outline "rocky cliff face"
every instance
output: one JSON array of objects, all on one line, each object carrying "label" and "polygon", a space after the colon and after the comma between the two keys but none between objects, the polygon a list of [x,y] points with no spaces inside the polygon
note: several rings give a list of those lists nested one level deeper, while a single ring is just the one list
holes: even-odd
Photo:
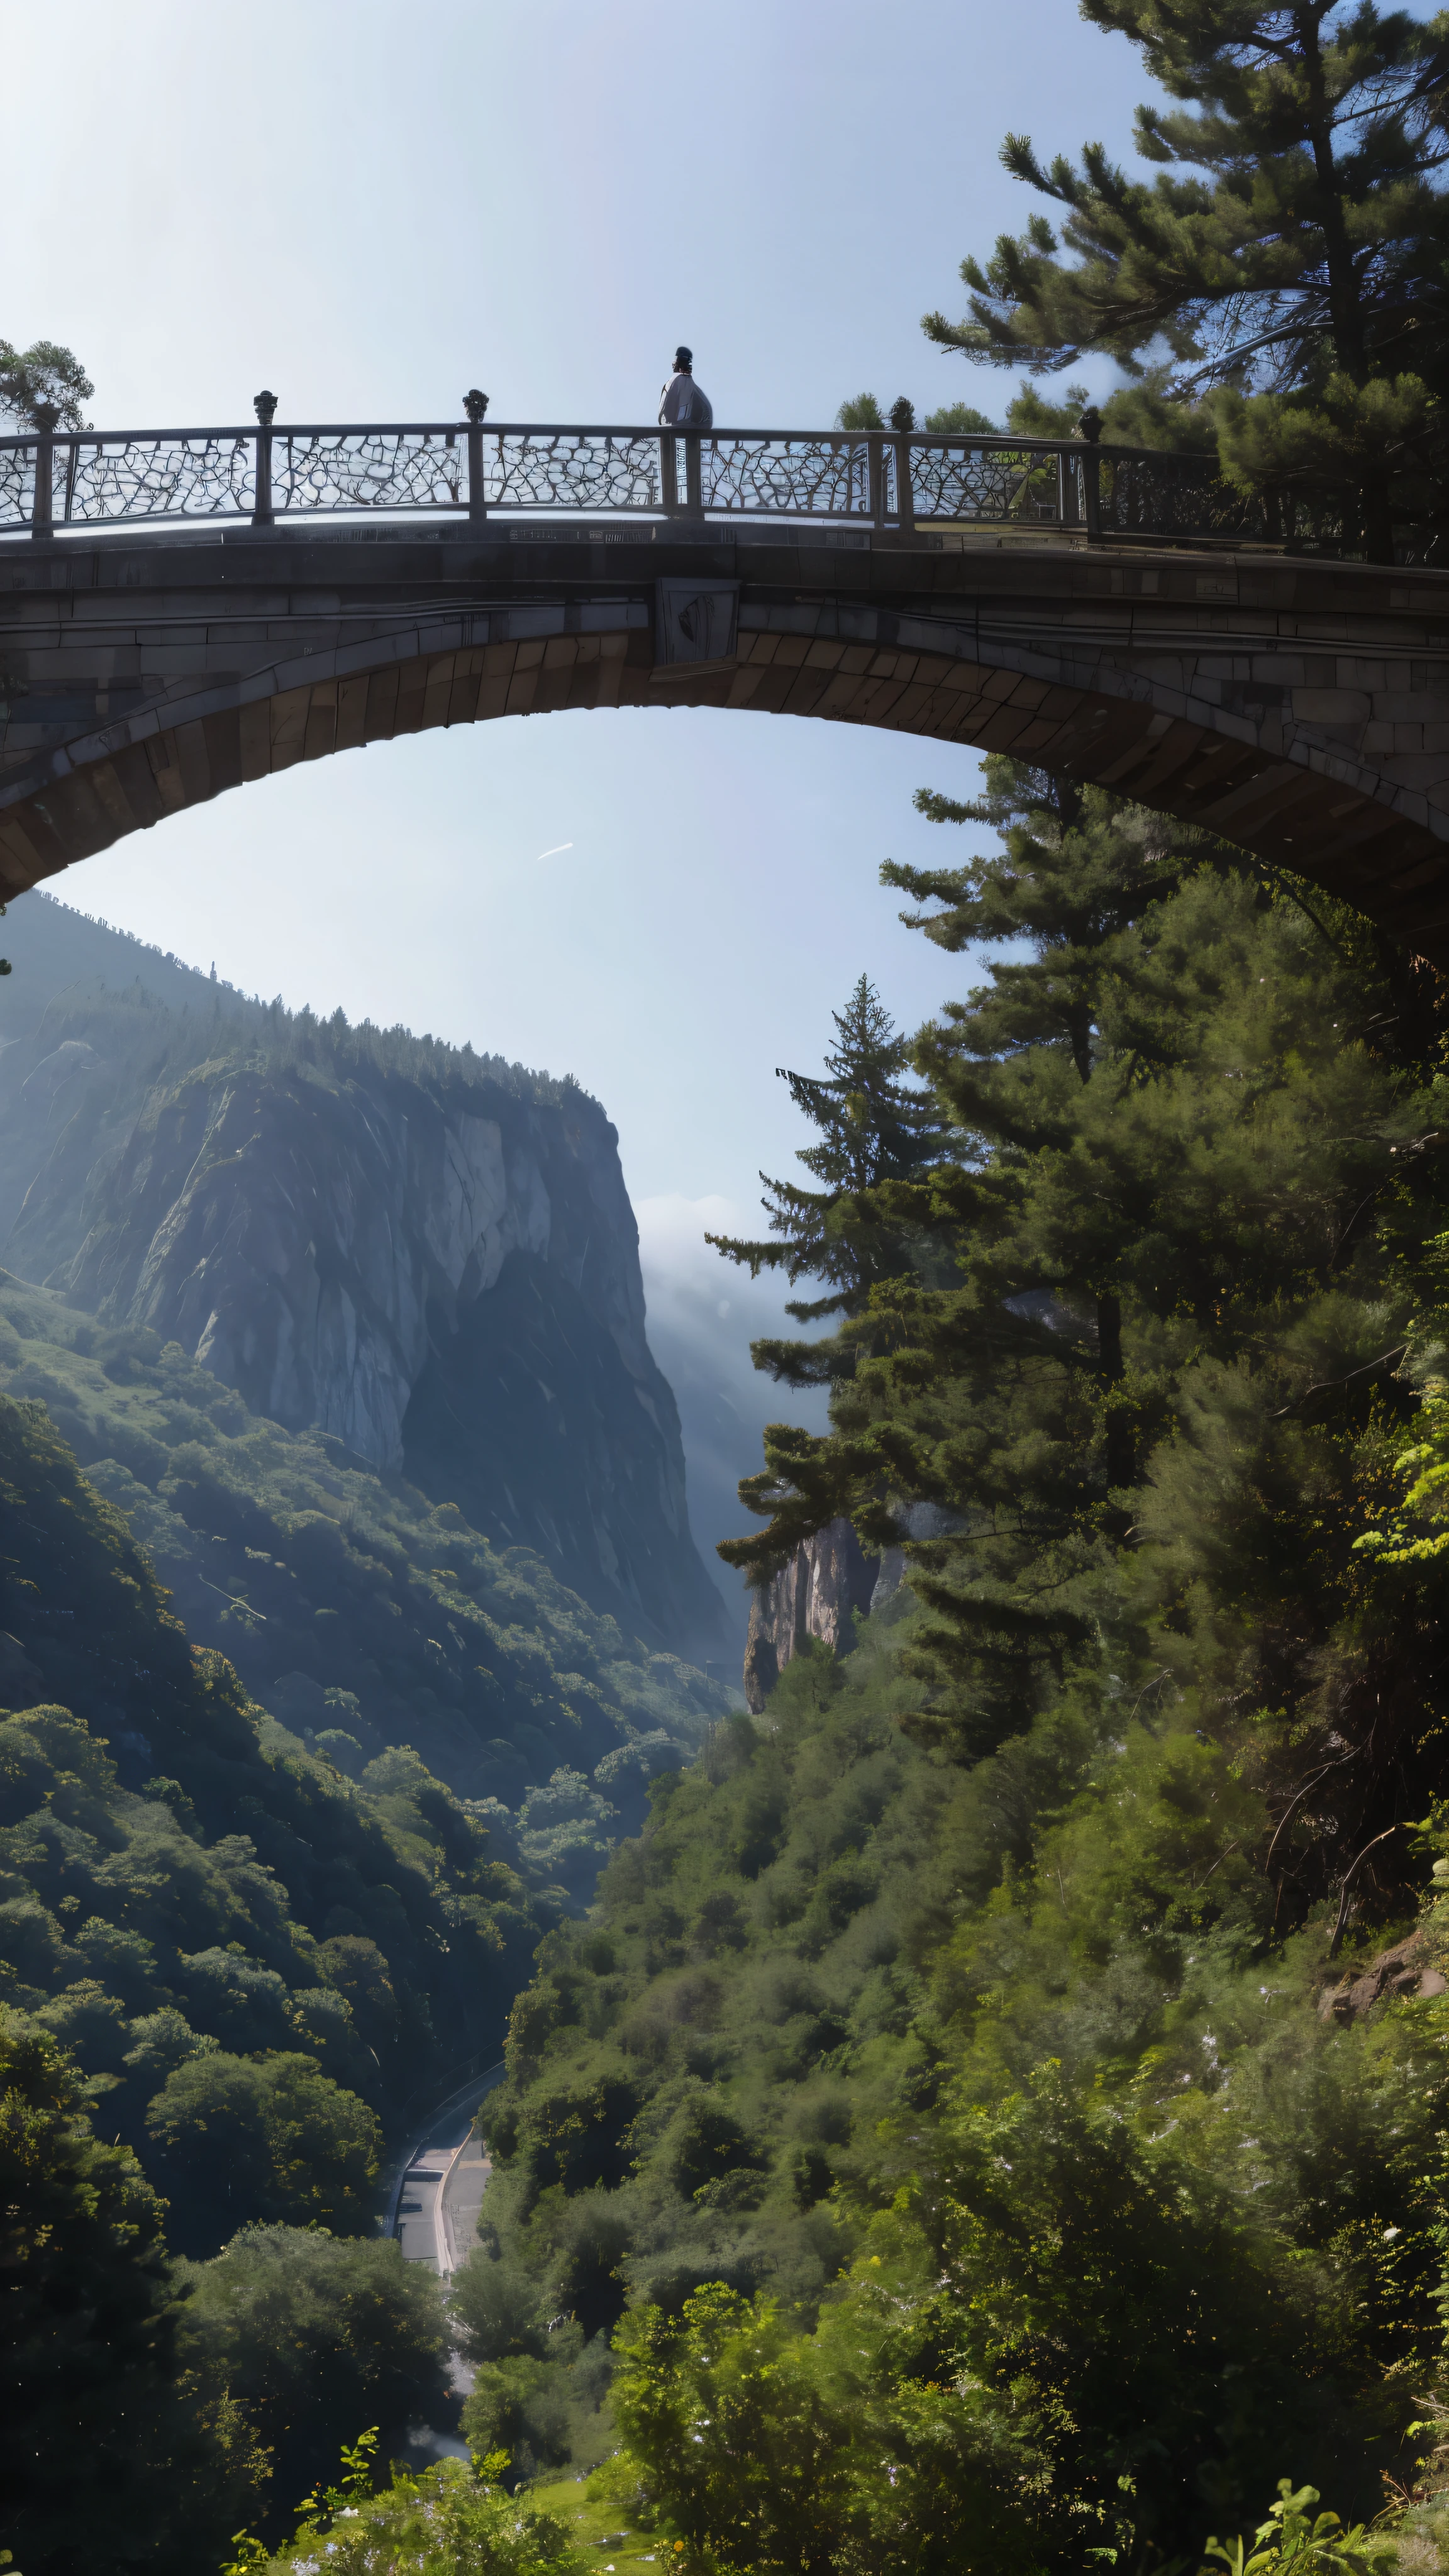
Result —
[{"label": "rocky cliff face", "polygon": [[9,1217],[3,1261],[104,1320],[152,1327],[238,1391],[251,1409],[295,1429],[316,1423],[373,1467],[404,1471],[436,1500],[453,1499],[486,1535],[537,1550],[573,1588],[652,1642],[697,1657],[719,1655],[723,1609],[689,1535],[678,1411],[648,1348],[637,1238],[610,1122],[580,1090],[395,1033],[356,1032],[248,1004],[195,976],[181,1004],[143,991],[73,989],[0,1053],[0,1225]]},{"label": "rocky cliff face", "polygon": [[826,1643],[835,1654],[847,1654],[854,1642],[853,1614],[879,1613],[909,1579],[908,1543],[935,1539],[960,1523],[934,1503],[897,1504],[894,1516],[899,1539],[875,1557],[865,1556],[851,1521],[838,1517],[797,1548],[791,1561],[767,1584],[752,1591],[744,1674],[747,1705],[752,1714],[762,1713],[769,1690],[808,1637]]},{"label": "rocky cliff face", "polygon": [[[771,1582],[753,1591],[743,1679],[747,1705],[752,1714],[762,1713],[770,1689],[808,1637],[824,1643],[836,1654],[847,1652],[854,1641],[851,1615],[871,1609],[881,1569],[879,1560],[865,1557],[851,1521],[840,1517],[802,1544]],[[887,1590],[896,1588],[898,1573]]]}]

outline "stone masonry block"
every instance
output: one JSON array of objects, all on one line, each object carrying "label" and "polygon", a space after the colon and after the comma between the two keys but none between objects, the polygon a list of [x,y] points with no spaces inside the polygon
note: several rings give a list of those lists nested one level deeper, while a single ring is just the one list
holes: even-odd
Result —
[{"label": "stone masonry block", "polygon": [[1420,754],[1403,756],[1393,755],[1384,764],[1387,774],[1401,785],[1427,793],[1430,789],[1449,783],[1449,754]]},{"label": "stone masonry block", "polygon": [[1392,710],[1374,708],[1367,693],[1341,689],[1327,690],[1296,689],[1293,693],[1293,714],[1298,721],[1314,725],[1360,723],[1365,721],[1374,713],[1388,713]]},{"label": "stone masonry block", "polygon": [[1395,722],[1422,722],[1449,714],[1449,708],[1442,699],[1436,705],[1432,692],[1385,691],[1375,693],[1372,709],[1375,718]]}]

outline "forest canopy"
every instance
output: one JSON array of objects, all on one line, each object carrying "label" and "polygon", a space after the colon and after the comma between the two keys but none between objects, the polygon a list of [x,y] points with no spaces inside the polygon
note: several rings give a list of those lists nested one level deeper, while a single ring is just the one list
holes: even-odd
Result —
[{"label": "forest canopy", "polygon": [[730,1552],[764,1572],[843,1514],[871,1552],[902,1548],[910,1579],[858,1626],[852,1652],[797,1649],[759,1721],[728,1720],[689,1772],[657,1784],[643,1839],[615,1853],[592,1922],[556,1926],[510,2022],[509,2081],[486,2106],[496,2173],[457,2304],[480,2368],[469,2422],[533,2477],[594,2467],[597,2487],[711,2567],[1078,2570],[1088,2549],[1145,2569],[1198,2564],[1214,2532],[1252,2530],[1283,2478],[1368,2521],[1391,2492],[1432,2538],[1438,2486],[1418,2396],[1441,2372],[1449,1824],[1440,1756],[1449,1198],[1440,988],[1342,906],[1121,799],[993,758],[978,800],[919,800],[968,855],[885,872],[918,929],[980,976],[912,1044],[938,1140],[926,1164],[845,1193],[838,1224],[903,1246],[902,1264],[817,1320],[832,1351],[830,1432],[774,1428],[746,1497],[762,1525]]}]

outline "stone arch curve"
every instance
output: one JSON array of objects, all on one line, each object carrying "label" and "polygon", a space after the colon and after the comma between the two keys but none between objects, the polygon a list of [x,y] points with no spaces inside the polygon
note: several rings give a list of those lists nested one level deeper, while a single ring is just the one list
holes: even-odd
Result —
[{"label": "stone arch curve", "polygon": [[[631,706],[710,706],[862,724],[1029,758],[1194,821],[1345,896],[1413,946],[1449,963],[1449,575],[1243,555],[957,540],[832,543],[805,530],[749,544],[711,529],[684,535],[513,529],[499,536],[174,534],[0,548],[0,893],[14,894],[169,816],[289,766],[402,735],[515,714]],[[705,602],[709,615],[680,620],[680,598]]]}]

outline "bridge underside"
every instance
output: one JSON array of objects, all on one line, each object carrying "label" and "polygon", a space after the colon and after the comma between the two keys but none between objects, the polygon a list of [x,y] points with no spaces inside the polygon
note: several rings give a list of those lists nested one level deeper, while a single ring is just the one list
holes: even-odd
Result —
[{"label": "bridge underside", "polygon": [[[1412,946],[1449,965],[1449,576],[1271,558],[907,539],[843,546],[794,529],[765,544],[720,535],[490,531],[483,541],[453,534],[179,535],[0,548],[0,894],[15,894],[169,815],[297,763],[416,732],[495,717],[635,705],[704,705],[864,724],[1026,758],[1192,821],[1349,899]],[[704,617],[675,614],[693,596],[708,603]]]}]

